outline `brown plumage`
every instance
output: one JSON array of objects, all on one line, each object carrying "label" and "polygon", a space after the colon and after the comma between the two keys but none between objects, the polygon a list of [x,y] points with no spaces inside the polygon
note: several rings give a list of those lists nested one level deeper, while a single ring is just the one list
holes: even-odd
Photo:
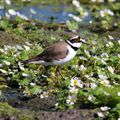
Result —
[{"label": "brown plumage", "polygon": [[56,43],[46,48],[42,53],[35,57],[24,61],[22,62],[25,64],[35,61],[44,60],[46,62],[52,62],[53,60],[57,60],[65,58],[68,53],[67,46],[66,48],[67,44],[67,43],[63,41]]}]

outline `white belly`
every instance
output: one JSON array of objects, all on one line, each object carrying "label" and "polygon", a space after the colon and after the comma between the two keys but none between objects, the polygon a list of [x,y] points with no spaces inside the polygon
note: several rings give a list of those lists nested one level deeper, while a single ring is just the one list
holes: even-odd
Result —
[{"label": "white belly", "polygon": [[74,51],[68,44],[68,55],[63,59],[58,60],[60,61],[54,60],[53,63],[54,61],[54,65],[62,65],[71,60],[74,58],[77,52],[78,51]]}]

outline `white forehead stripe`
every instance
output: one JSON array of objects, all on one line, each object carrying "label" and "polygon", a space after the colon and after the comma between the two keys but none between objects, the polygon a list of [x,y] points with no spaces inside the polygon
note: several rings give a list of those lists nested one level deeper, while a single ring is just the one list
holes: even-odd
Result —
[{"label": "white forehead stripe", "polygon": [[79,38],[79,36],[77,35],[71,38],[74,39]]}]

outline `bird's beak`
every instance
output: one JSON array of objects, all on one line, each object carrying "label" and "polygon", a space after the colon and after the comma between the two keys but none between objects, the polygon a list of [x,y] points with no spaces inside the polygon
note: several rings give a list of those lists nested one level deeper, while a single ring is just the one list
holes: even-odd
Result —
[{"label": "bird's beak", "polygon": [[81,38],[80,37],[80,42],[85,44],[89,44],[85,42],[87,41],[86,40]]}]

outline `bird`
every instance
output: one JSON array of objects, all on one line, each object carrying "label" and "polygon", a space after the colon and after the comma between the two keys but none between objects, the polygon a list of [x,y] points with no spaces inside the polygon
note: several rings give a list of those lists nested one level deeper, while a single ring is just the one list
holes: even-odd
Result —
[{"label": "bird", "polygon": [[85,39],[82,38],[78,35],[75,36],[70,38],[64,41],[60,41],[49,46],[45,49],[44,48],[43,52],[32,58],[28,59],[24,61],[23,60],[23,64],[40,64],[46,66],[60,66],[65,64],[73,59],[77,53],[78,49],[80,48],[82,43],[87,44],[85,40]]}]

